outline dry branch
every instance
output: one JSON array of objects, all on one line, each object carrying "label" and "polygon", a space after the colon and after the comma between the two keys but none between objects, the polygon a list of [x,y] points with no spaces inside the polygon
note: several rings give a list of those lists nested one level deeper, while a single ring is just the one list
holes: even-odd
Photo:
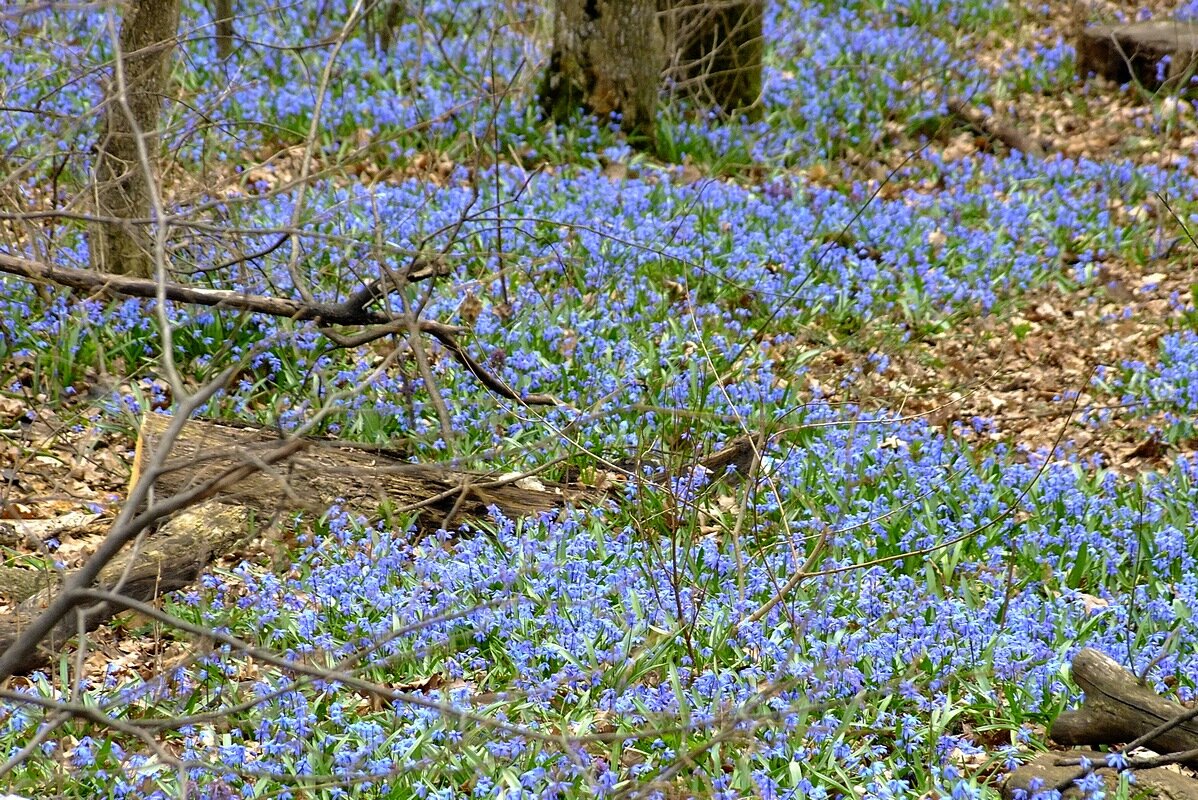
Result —
[{"label": "dry branch", "polygon": [[[183,303],[235,309],[304,321],[312,321],[328,325],[350,325],[383,324],[392,320],[387,315],[341,304],[307,303],[288,299],[246,294],[234,291],[190,287],[169,283],[161,288],[166,299]],[[154,298],[159,296],[159,284],[153,280],[114,275],[52,265],[21,258],[0,254],[0,271],[37,281],[45,281],[90,292],[104,291],[131,297]]]},{"label": "dry branch", "polygon": [[[372,282],[342,303],[323,303],[243,293],[229,290],[208,289],[51,265],[0,253],[0,271],[35,281],[43,281],[91,292],[107,292],[130,297],[153,298],[162,296],[171,301],[213,307],[226,308],[303,321],[312,321],[319,325],[379,326],[379,336],[388,335],[403,329],[401,317],[369,310],[366,306],[388,294],[381,283]],[[455,359],[489,389],[506,398],[525,405],[560,405],[559,401],[549,394],[521,395],[471,357],[455,336],[464,329],[436,321],[421,320],[416,323],[420,331],[440,341]],[[410,281],[428,278],[440,273],[436,265],[415,263],[399,278]],[[359,341],[364,342],[378,337],[367,332]]]}]

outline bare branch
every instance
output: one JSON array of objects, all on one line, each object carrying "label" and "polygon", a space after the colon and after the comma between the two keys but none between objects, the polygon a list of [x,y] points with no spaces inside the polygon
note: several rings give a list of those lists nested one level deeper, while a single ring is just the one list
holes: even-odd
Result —
[{"label": "bare branch", "polygon": [[[0,271],[37,281],[46,281],[91,292],[108,292],[131,297],[154,298],[161,296],[168,300],[212,307],[228,308],[303,321],[313,321],[320,325],[384,325],[383,331],[362,333],[365,338],[344,340],[357,345],[406,328],[403,316],[393,316],[363,308],[363,298],[357,295],[342,303],[307,302],[224,290],[189,287],[173,283],[98,273],[93,271],[51,265],[0,253]],[[522,395],[486,369],[468,354],[456,337],[464,328],[430,320],[421,320],[416,324],[421,332],[432,336],[443,344],[454,358],[488,389],[505,398],[524,405],[562,405],[561,401],[549,394]]]}]

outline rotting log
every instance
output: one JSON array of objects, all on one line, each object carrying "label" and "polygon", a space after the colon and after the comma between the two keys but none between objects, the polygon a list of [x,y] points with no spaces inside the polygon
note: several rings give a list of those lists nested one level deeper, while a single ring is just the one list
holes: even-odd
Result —
[{"label": "rotting log", "polygon": [[1121,85],[1134,80],[1150,91],[1177,88],[1190,77],[1198,66],[1198,22],[1157,19],[1126,25],[1098,25],[1081,28],[1075,42],[1078,76],[1084,79],[1092,72]]},{"label": "rotting log", "polygon": [[[1062,713],[1052,725],[1048,735],[1059,744],[1069,746],[1086,746],[1127,743],[1139,738],[1166,722],[1188,712],[1184,706],[1161,697],[1110,657],[1094,649],[1085,648],[1076,655],[1072,663],[1072,678],[1086,694],[1081,709]],[[1155,752],[1167,754],[1198,749],[1198,721],[1191,720],[1182,723],[1144,744]]]},{"label": "rotting log", "polygon": [[[180,513],[165,523],[159,531],[142,539],[111,562],[101,572],[95,587],[141,601],[150,601],[165,593],[186,587],[195,581],[210,562],[232,550],[249,535],[249,510],[210,501]],[[32,654],[17,666],[15,672],[27,672],[45,665],[79,629],[79,614],[83,614],[83,626],[86,631],[94,630],[121,610],[119,606],[109,603],[90,604],[63,618]],[[49,604],[59,589],[57,585],[39,588],[0,620],[0,652],[6,651],[29,625]]]},{"label": "rotting log", "polygon": [[[311,439],[285,464],[258,470],[205,503],[175,515],[156,532],[145,536],[105,567],[93,587],[141,601],[152,601],[160,595],[190,586],[212,561],[229,554],[248,537],[251,512],[267,515],[286,510],[322,512],[335,502],[348,512],[375,518],[383,507],[399,512],[409,510],[426,518],[422,527],[436,527],[459,517],[484,516],[493,505],[511,517],[535,515],[578,501],[592,503],[604,498],[603,493],[589,489],[406,463],[377,452]],[[241,465],[269,459],[261,457],[277,449],[279,436],[263,429],[194,421],[185,426],[153,487],[158,498],[178,495]],[[62,589],[57,576],[30,569],[2,573],[6,597],[20,604],[0,619],[0,653],[8,650]],[[79,630],[81,612],[83,629],[91,632],[121,610],[118,604],[98,603],[67,615],[14,671],[27,672],[45,665]],[[137,481],[171,421],[168,415],[148,414],[139,432],[131,485]]]},{"label": "rotting log", "polygon": [[[1018,790],[1023,790],[1029,798],[1035,793],[1032,789],[1033,780],[1041,790],[1052,788],[1081,774],[1078,767],[1056,765],[1062,754],[1050,752],[1039,755],[1032,761],[1019,767],[1009,775],[1002,788],[1002,794],[1005,800],[1014,800]],[[1136,789],[1157,800],[1193,800],[1198,797],[1198,781],[1163,766],[1135,771]],[[1119,782],[1118,774],[1114,769],[1102,768],[1096,771],[1102,780],[1108,796],[1116,796]],[[1067,754],[1072,758],[1083,757],[1099,764],[1106,754],[1094,751],[1071,751]],[[1066,800],[1080,800],[1086,795],[1075,785],[1063,791],[1062,796]]]},{"label": "rotting log", "polygon": [[[460,517],[484,517],[492,505],[509,517],[531,516],[576,503],[595,503],[605,495],[584,487],[455,470],[433,465],[410,463],[380,452],[312,438],[285,466],[257,472],[217,497],[223,502],[247,506],[265,514],[304,510],[320,514],[335,503],[347,512],[375,518],[382,507],[394,513],[414,511],[436,525]],[[234,465],[252,460],[255,453],[277,447],[279,434],[259,428],[234,426],[199,420],[189,423],[175,442],[163,472],[154,484],[157,496],[170,496],[204,481]],[[170,422],[169,415],[147,414],[139,433],[134,480]]]},{"label": "rotting log", "polygon": [[[532,477],[500,476],[408,463],[380,452],[314,439],[292,454],[284,465],[270,466],[279,441],[278,434],[261,429],[194,420],[183,428],[154,484],[158,497],[174,496],[257,459],[263,468],[204,502],[173,516],[157,531],[144,536],[103,568],[93,587],[144,602],[191,585],[211,562],[234,551],[250,534],[252,512],[268,515],[287,510],[322,512],[335,502],[348,512],[374,518],[386,507],[396,513],[408,511],[428,517],[423,526],[445,524],[455,518],[486,515],[492,506],[509,516],[531,516],[578,503],[595,504],[609,495],[589,487],[542,482]],[[18,607],[0,619],[0,652],[5,652],[53,600],[63,584],[51,575],[31,569],[0,573],[7,599],[19,601]],[[47,664],[81,628],[91,632],[121,610],[119,604],[106,602],[86,606],[64,617],[13,672],[27,672]],[[697,463],[721,477],[729,469],[744,475],[754,450],[751,438],[743,435]],[[170,416],[148,413],[139,432],[131,485],[137,481],[170,423]]]},{"label": "rotting log", "polygon": [[[1132,743],[1187,713],[1190,709],[1161,697],[1109,656],[1091,648],[1084,648],[1072,660],[1072,673],[1075,683],[1086,693],[1081,709],[1061,713],[1049,729],[1049,737],[1060,745],[1073,747]],[[1003,786],[1003,797],[1013,800],[1017,790],[1029,791],[1034,780],[1041,789],[1063,787],[1063,798],[1082,797],[1077,788],[1066,785],[1083,774],[1078,766],[1058,763],[1063,756],[1073,760],[1083,757],[1100,766],[1107,755],[1101,752],[1073,750],[1043,754],[1012,772]],[[1136,787],[1161,800],[1192,800],[1198,797],[1198,780],[1170,769],[1153,766],[1135,769]],[[1198,748],[1198,722],[1188,720],[1179,722],[1168,730],[1142,744],[1161,754],[1183,754]],[[1116,770],[1104,767],[1096,771],[1112,795],[1119,784]]]}]

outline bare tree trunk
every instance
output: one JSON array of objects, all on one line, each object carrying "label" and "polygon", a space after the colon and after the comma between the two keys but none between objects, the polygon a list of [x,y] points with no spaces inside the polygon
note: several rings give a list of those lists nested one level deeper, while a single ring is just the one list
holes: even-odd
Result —
[{"label": "bare tree trunk", "polygon": [[556,0],[554,43],[549,66],[541,92],[541,103],[550,117],[560,123],[581,108],[602,118],[614,113],[619,114],[621,127],[633,142],[653,147],[655,143],[655,111],[664,60],[663,40],[657,20],[657,0]]},{"label": "bare tree trunk", "polygon": [[719,107],[725,114],[744,113],[756,119],[761,110],[764,0],[661,0],[662,24],[665,33],[666,51],[671,57],[665,74],[675,90],[690,97],[703,106]]},{"label": "bare tree trunk", "polygon": [[[150,228],[123,220],[150,218],[152,212],[150,186],[156,179],[159,117],[166,92],[179,18],[179,0],[133,0],[126,10],[121,27],[116,68],[106,92],[103,121],[97,146],[96,177],[97,215],[117,219],[95,225],[90,243],[93,266],[99,271],[150,277],[153,265]],[[139,148],[143,147],[147,158],[143,161]]]},{"label": "bare tree trunk", "polygon": [[233,47],[233,41],[235,36],[233,0],[214,0],[213,8],[217,50],[218,57],[223,60],[227,59],[232,55]]},{"label": "bare tree trunk", "polygon": [[377,54],[384,54],[389,53],[395,42],[396,30],[403,22],[408,12],[406,4],[403,0],[380,0],[365,16],[363,27],[368,42],[374,46]]}]

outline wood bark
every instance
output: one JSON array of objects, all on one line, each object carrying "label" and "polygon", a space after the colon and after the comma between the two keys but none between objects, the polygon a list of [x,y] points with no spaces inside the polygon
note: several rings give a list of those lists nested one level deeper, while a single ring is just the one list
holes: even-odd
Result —
[{"label": "wood bark", "polygon": [[[1073,679],[1086,693],[1085,701],[1079,710],[1061,713],[1048,732],[1052,739],[1063,745],[1076,746],[1125,743],[1138,738],[1165,722],[1187,712],[1185,707],[1161,697],[1107,655],[1086,647],[1075,656],[1072,666]],[[1198,748],[1198,722],[1191,720],[1178,726],[1145,744],[1159,753],[1182,752]]]},{"label": "wood bark", "polygon": [[[451,516],[485,516],[492,505],[511,517],[531,516],[575,502],[594,503],[604,495],[586,488],[528,479],[515,481],[477,472],[457,471],[434,465],[413,464],[381,452],[313,439],[281,469],[258,472],[219,496],[220,501],[241,505],[269,514],[282,510],[304,510],[320,513],[335,503],[352,514],[378,517],[380,507],[398,512],[407,509],[419,512],[435,527]],[[255,427],[239,427],[193,420],[175,443],[167,470],[155,483],[155,494],[169,496],[197,484],[278,445],[278,434]],[[147,414],[138,441],[138,463],[142,463],[170,422],[168,415]]]},{"label": "wood bark", "polygon": [[580,109],[603,118],[618,113],[621,127],[633,143],[653,149],[656,140],[655,113],[664,62],[663,37],[657,21],[657,0],[555,0],[554,41],[549,65],[541,91],[541,102],[549,117],[558,122],[565,122]]},{"label": "wood bark", "polygon": [[[1075,40],[1078,75],[1084,79],[1092,72],[1119,84],[1124,84],[1134,80],[1149,91],[1183,88],[1198,67],[1198,22],[1170,19],[1156,19],[1125,25],[1098,25],[1080,28]],[[1161,62],[1167,57],[1167,65]]]},{"label": "wood bark", "polygon": [[0,567],[0,599],[12,602],[21,602],[41,590],[54,585],[58,580],[53,573],[37,569],[18,567]]},{"label": "wood bark", "polygon": [[96,153],[96,215],[112,219],[93,225],[90,242],[92,264],[98,271],[149,277],[154,269],[152,238],[148,225],[131,221],[152,218],[151,185],[157,180],[160,116],[168,85],[171,58],[175,45],[179,19],[179,0],[133,0],[124,13],[115,68],[105,93],[104,111]]},{"label": "wood bark", "polygon": [[223,60],[227,59],[232,55],[235,35],[233,0],[214,0],[213,6],[217,53],[219,58]]},{"label": "wood bark", "polygon": [[755,119],[761,114],[762,64],[764,49],[764,0],[661,0],[661,17],[669,63],[666,72],[667,82],[678,92],[690,97],[702,106],[720,108],[726,115],[743,114]]},{"label": "wood bark", "polygon": [[[1036,794],[1032,789],[1033,780],[1043,790],[1059,785],[1065,781],[1071,781],[1081,772],[1077,766],[1060,766],[1056,764],[1063,754],[1057,753],[1043,753],[1030,762],[1019,767],[1009,775],[1002,788],[1003,800],[1015,800],[1018,790],[1025,792],[1025,798]],[[1136,790],[1158,800],[1194,800],[1198,795],[1198,781],[1163,767],[1135,771]],[[1109,797],[1116,796],[1119,781],[1117,772],[1111,768],[1099,769],[1098,774],[1105,786]],[[1072,758],[1084,757],[1100,764],[1106,753],[1089,751],[1070,751],[1067,755]],[[1062,793],[1063,800],[1082,800],[1086,795],[1073,785]]]},{"label": "wood bark", "polygon": [[[609,495],[593,488],[409,463],[386,453],[312,438],[291,454],[285,466],[264,467],[200,505],[177,515],[103,568],[93,586],[144,602],[192,584],[211,561],[228,555],[248,537],[250,514],[271,515],[280,511],[322,512],[335,502],[350,514],[372,518],[388,512],[416,512],[426,530],[470,516],[484,516],[495,506],[508,516],[531,516],[575,504],[603,502]],[[153,489],[158,496],[175,495],[239,466],[264,461],[260,456],[278,449],[278,434],[259,428],[193,421],[182,430]],[[60,577],[31,569],[0,572],[4,587],[0,594],[20,605],[0,620],[0,653],[5,652],[62,590]],[[13,672],[27,672],[45,665],[79,629],[81,612],[84,630],[92,631],[121,610],[117,604],[103,603],[67,615]],[[720,477],[730,466],[742,475],[753,451],[750,438],[741,436],[697,463]],[[171,420],[167,415],[148,414],[140,430],[130,484],[135,484]]]},{"label": "wood bark", "polygon": [[390,52],[395,42],[396,32],[403,22],[405,17],[408,13],[405,0],[381,0],[366,14],[363,27],[368,41],[373,45],[379,54],[385,54]]},{"label": "wood bark", "polygon": [[[1094,649],[1085,648],[1076,655],[1072,663],[1073,680],[1086,693],[1081,709],[1060,714],[1049,730],[1050,739],[1063,746],[1126,745],[1147,736],[1163,724],[1175,720],[1190,710],[1158,695],[1113,659]],[[1081,774],[1079,767],[1056,764],[1062,756],[1087,758],[1100,764],[1106,753],[1070,751],[1066,753],[1047,753],[1014,771],[1003,787],[1004,798],[1013,798],[1017,789],[1027,790],[1034,779],[1043,788],[1066,785]],[[1152,796],[1166,800],[1189,800],[1198,796],[1198,781],[1161,767],[1135,770],[1137,785],[1152,792]],[[1198,723],[1187,719],[1142,744],[1160,754],[1186,753],[1198,749]],[[1100,774],[1110,791],[1115,789],[1118,777],[1113,769],[1101,769]],[[1082,797],[1075,787],[1064,792],[1065,797]]]},{"label": "wood bark", "polygon": [[[95,587],[141,601],[150,601],[162,594],[189,586],[212,560],[228,553],[247,536],[248,509],[210,502],[181,513],[166,523],[162,529],[108,564],[101,572]],[[80,614],[84,630],[92,631],[122,609],[110,603],[91,604],[63,618],[42,641],[40,647],[16,666],[15,672],[27,672],[45,665],[80,628]],[[27,569],[31,580],[17,591],[33,590],[15,609],[0,620],[0,652],[6,651],[29,625],[49,604],[59,590],[60,583],[45,586],[47,575]]]}]

